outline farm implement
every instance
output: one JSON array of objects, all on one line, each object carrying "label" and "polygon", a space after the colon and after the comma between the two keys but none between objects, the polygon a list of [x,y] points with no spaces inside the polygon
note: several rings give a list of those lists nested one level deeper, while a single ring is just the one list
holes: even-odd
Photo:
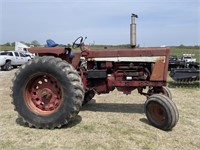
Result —
[{"label": "farm implement", "polygon": [[[145,95],[147,99],[144,105],[144,110],[147,118],[150,124],[162,130],[170,130],[177,124],[179,117],[178,111],[176,106],[172,100],[172,96],[170,91],[166,86],[167,82],[169,57],[170,49],[158,47],[150,48],[136,48],[136,29],[135,18],[138,16],[133,14],[131,17],[131,41],[130,48],[124,49],[109,49],[93,50],[84,43],[85,39],[81,36],[74,41],[72,48],[67,47],[59,47],[54,42],[50,41],[48,42],[51,47],[35,48],[30,48],[28,52],[36,53],[40,56],[32,60],[18,69],[13,80],[12,92],[11,96],[16,110],[26,124],[27,123],[30,127],[43,128],[59,128],[71,121],[79,112],[82,106],[87,104],[96,94],[103,94],[111,92],[115,89],[126,94],[131,94],[132,90],[137,90],[139,94]],[[73,48],[80,48],[80,51],[72,51]]]},{"label": "farm implement", "polygon": [[192,82],[199,81],[200,75],[200,71],[199,69],[191,68],[185,68],[181,69],[172,69],[170,73],[170,77],[174,80],[178,82],[189,82],[187,83]]},{"label": "farm implement", "polygon": [[169,62],[169,66],[170,74],[169,74],[172,79],[178,83],[192,83],[198,81],[199,81],[200,75],[200,71],[199,66],[200,66],[198,62],[197,63],[195,58],[194,60],[191,56],[191,54],[183,54],[183,56],[182,58],[178,60],[176,56],[170,56]]}]

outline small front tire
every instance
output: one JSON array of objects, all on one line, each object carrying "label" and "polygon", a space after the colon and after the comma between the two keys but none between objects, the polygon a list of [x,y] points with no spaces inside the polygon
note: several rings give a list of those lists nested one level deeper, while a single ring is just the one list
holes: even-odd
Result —
[{"label": "small front tire", "polygon": [[173,101],[168,98],[167,96],[160,94],[155,94],[151,96],[150,96],[145,103],[145,113],[147,117],[147,118],[152,125],[158,128],[166,131],[170,130],[177,124],[179,117],[178,110],[176,106]]},{"label": "small front tire", "polygon": [[150,96],[154,94],[162,94],[166,96],[170,99],[172,99],[172,95],[171,92],[168,87],[164,86],[160,87],[152,87],[148,90],[147,94],[149,95],[147,96]]},{"label": "small front tire", "polygon": [[170,99],[172,99],[172,94],[168,87],[164,86],[162,88],[162,94],[166,96]]}]

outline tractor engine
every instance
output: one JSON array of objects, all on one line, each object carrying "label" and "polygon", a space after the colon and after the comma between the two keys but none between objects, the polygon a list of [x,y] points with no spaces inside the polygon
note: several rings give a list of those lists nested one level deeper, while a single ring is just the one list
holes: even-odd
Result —
[{"label": "tractor engine", "polygon": [[123,49],[112,49],[104,50],[106,49],[98,50],[93,50],[87,49],[87,46],[85,46],[82,52],[83,60],[82,58],[81,64],[79,69],[81,73],[82,78],[84,82],[86,92],[92,90],[99,94],[104,93],[108,93],[116,88],[126,94],[130,94],[132,90],[137,89],[142,95],[142,91],[146,86],[153,87],[164,86],[166,85],[168,65],[169,52],[169,48],[145,48]]},{"label": "tractor engine", "polygon": [[[116,62],[118,63],[112,62],[107,62],[103,61],[97,62],[89,61],[88,63],[86,75],[87,83],[87,87],[91,89],[93,89],[98,93],[110,93],[108,92],[114,90],[115,87],[120,91],[124,92],[126,94],[130,94],[131,91],[135,89],[135,87],[127,87],[129,84],[129,82],[150,80],[151,66],[151,64],[145,63],[122,62]],[[115,86],[115,81],[121,82],[122,84],[123,85],[123,83],[126,83],[126,86],[119,86]]]}]

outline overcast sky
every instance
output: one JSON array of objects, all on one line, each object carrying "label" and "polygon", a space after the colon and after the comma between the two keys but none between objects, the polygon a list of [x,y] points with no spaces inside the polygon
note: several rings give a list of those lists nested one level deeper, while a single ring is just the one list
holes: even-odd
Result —
[{"label": "overcast sky", "polygon": [[128,44],[130,35],[130,21],[131,13],[138,14],[139,18],[136,20],[137,26],[137,44],[143,46],[178,45],[182,44],[187,45],[200,45],[200,0],[0,0],[0,44],[8,42],[19,41],[29,42],[36,40],[43,44],[45,43],[47,39],[52,39],[61,44],[66,44],[71,43],[80,35],[89,37],[88,38],[85,43],[106,44]]}]

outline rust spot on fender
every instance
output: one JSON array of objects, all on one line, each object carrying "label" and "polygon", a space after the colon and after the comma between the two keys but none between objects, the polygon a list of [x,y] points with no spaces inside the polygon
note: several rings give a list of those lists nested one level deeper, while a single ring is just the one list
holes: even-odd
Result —
[{"label": "rust spot on fender", "polygon": [[157,60],[156,58],[156,62],[160,61],[161,62],[165,63],[165,56],[160,56]]}]

